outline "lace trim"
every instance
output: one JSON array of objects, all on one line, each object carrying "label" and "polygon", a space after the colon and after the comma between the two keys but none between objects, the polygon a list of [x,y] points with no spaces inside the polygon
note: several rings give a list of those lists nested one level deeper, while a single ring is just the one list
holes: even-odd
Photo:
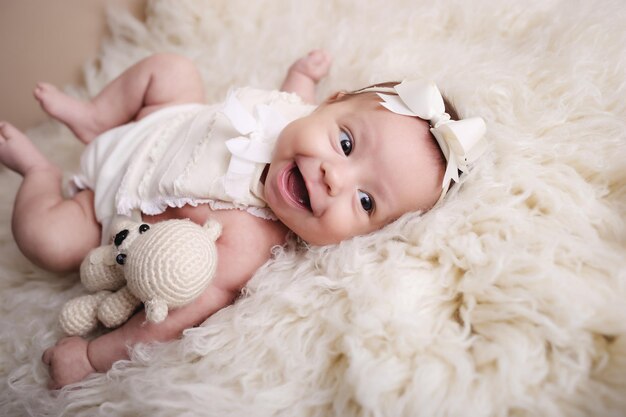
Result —
[{"label": "lace trim", "polygon": [[134,210],[138,209],[143,213],[149,215],[157,215],[162,213],[169,207],[173,207],[180,208],[186,205],[190,205],[196,207],[201,204],[208,204],[212,210],[225,210],[234,209],[243,210],[257,217],[267,220],[277,221],[277,218],[269,208],[243,205],[237,205],[233,203],[219,200],[207,199],[197,199],[185,197],[179,198],[162,198],[150,201],[135,201],[135,199],[124,199],[118,202],[118,213],[121,215],[131,216]]}]

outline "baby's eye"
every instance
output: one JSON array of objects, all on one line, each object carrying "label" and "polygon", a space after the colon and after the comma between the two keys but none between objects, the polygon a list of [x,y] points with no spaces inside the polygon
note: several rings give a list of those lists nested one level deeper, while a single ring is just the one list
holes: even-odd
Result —
[{"label": "baby's eye", "polygon": [[343,153],[347,156],[352,152],[353,146],[353,141],[349,134],[345,131],[344,130],[340,130],[339,137],[340,146],[341,146]]},{"label": "baby's eye", "polygon": [[371,213],[374,207],[374,202],[371,196],[368,194],[364,192],[359,190],[358,193],[359,198],[361,206],[366,212]]}]

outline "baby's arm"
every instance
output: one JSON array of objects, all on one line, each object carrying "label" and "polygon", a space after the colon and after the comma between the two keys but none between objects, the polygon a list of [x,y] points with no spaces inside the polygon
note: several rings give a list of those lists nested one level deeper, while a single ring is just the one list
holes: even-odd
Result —
[{"label": "baby's arm", "polygon": [[200,297],[190,304],[178,309],[171,310],[164,321],[156,324],[146,321],[145,314],[143,310],[134,316],[120,328],[96,338],[89,343],[87,349],[88,360],[97,372],[104,372],[110,369],[113,363],[121,359],[128,358],[128,347],[140,343],[169,341],[178,338],[184,330],[200,324],[215,312],[228,305],[233,301],[235,294],[222,290],[212,284]]},{"label": "baby's arm", "polygon": [[323,77],[327,75],[331,64],[331,58],[329,53],[320,49],[311,51],[308,55],[297,60],[289,69],[286,77],[281,87],[282,91],[297,93],[305,102],[315,104],[315,88],[317,84]]},{"label": "baby's arm", "polygon": [[122,326],[89,342],[79,337],[70,337],[62,339],[53,347],[47,350],[43,356],[43,362],[48,365],[51,380],[50,388],[57,389],[71,383],[78,382],[93,372],[105,372],[110,369],[113,363],[119,360],[128,358],[128,348],[138,343],[166,341],[176,339],[181,335],[183,330],[199,324],[215,312],[232,302],[234,294],[220,289],[212,285],[197,299],[192,303],[179,309],[171,310],[166,319],[158,324],[147,322],[144,311],[138,313]]},{"label": "baby's arm", "polygon": [[208,289],[197,299],[189,305],[170,311],[165,321],[158,324],[146,322],[144,311],[138,313],[122,326],[89,342],[79,337],[64,338],[45,352],[42,359],[49,367],[52,388],[58,388],[71,383],[80,381],[90,374],[97,371],[103,372],[109,370],[115,361],[128,358],[128,349],[137,343],[156,341],[166,341],[178,338],[185,329],[201,323],[215,312],[231,303],[256,270],[268,260],[273,246],[283,244],[287,231],[281,223],[263,220],[238,210],[219,210],[214,212],[206,205],[200,205],[196,207],[188,206],[173,209],[160,216],[153,216],[151,222],[173,218],[189,218],[196,223],[203,224],[209,215],[222,223],[223,233],[216,243],[219,258],[215,277]]}]

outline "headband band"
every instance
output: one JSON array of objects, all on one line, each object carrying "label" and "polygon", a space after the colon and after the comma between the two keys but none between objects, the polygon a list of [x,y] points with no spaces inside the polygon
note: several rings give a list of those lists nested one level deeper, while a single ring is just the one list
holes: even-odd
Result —
[{"label": "headband band", "polygon": [[431,127],[430,131],[435,138],[447,162],[446,168],[442,184],[442,191],[436,205],[443,199],[449,188],[452,181],[459,182],[458,170],[466,174],[470,164],[477,160],[486,150],[487,143],[483,136],[486,130],[485,121],[479,117],[475,117],[459,120],[451,120],[450,115],[446,113],[443,98],[437,86],[432,82],[421,80],[405,80],[392,88],[384,87],[372,87],[358,92],[374,91],[383,100],[380,104],[390,111],[396,114],[415,117],[428,121]]}]

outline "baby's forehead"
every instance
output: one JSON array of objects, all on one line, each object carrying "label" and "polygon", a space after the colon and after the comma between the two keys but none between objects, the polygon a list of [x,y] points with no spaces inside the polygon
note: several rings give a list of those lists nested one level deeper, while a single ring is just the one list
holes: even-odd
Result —
[{"label": "baby's forehead", "polygon": [[374,100],[357,102],[352,115],[355,120],[359,121],[362,125],[378,138],[395,141],[414,141],[418,143],[426,142],[431,140],[431,135],[428,122],[416,117],[400,115],[391,112]]},{"label": "baby's forehead", "polygon": [[[381,105],[381,99],[375,93],[360,93],[358,94],[349,94],[336,101],[328,101],[325,105],[332,116],[337,118],[340,124],[346,124],[356,136],[356,140],[363,140],[376,143],[376,147],[399,146],[414,149],[420,149],[420,152],[437,158],[439,150],[434,146],[435,141],[430,132],[430,126],[428,122],[417,117],[401,115],[391,112]],[[402,155],[402,159],[415,157],[413,151]],[[375,148],[374,143],[370,145]]]},{"label": "baby's forehead", "polygon": [[[382,100],[378,95],[372,92],[367,93],[347,94],[337,101],[332,101],[324,103],[323,105],[329,105],[332,110],[337,109],[338,112],[342,110],[355,113],[355,115],[366,114],[368,118],[374,118],[378,120],[392,120],[396,123],[400,123],[407,128],[416,128],[420,135],[428,131],[429,126],[428,122],[417,117],[400,115],[392,112],[388,110],[381,104]],[[332,106],[337,103],[339,106]]]},{"label": "baby's forehead", "polygon": [[430,123],[416,117],[399,115],[391,112],[376,103],[374,107],[366,106],[360,111],[353,114],[359,125],[361,140],[367,142],[368,153],[370,153],[372,172],[371,180],[386,189],[394,205],[389,214],[393,219],[407,212],[431,208],[439,192],[440,179],[444,169],[440,162],[440,152],[430,131]]}]

